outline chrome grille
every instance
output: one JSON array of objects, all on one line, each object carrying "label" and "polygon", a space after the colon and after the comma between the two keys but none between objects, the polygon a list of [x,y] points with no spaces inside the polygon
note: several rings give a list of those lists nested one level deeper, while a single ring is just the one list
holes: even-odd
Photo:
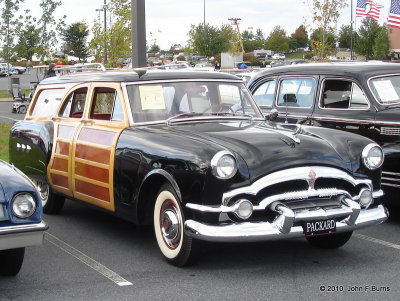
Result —
[{"label": "chrome grille", "polygon": [[380,129],[380,133],[383,135],[400,135],[400,128],[398,127],[381,127]]},{"label": "chrome grille", "polygon": [[400,188],[400,173],[390,172],[386,171],[382,171],[382,185],[385,186],[395,187]]}]

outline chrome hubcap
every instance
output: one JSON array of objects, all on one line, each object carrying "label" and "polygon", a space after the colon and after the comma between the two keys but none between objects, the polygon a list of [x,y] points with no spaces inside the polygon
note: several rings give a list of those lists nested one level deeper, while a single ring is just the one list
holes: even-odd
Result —
[{"label": "chrome hubcap", "polygon": [[179,245],[180,239],[180,221],[177,210],[174,205],[171,201],[167,200],[163,205],[161,209],[160,220],[161,231],[163,238],[165,242],[169,248],[174,249]]}]

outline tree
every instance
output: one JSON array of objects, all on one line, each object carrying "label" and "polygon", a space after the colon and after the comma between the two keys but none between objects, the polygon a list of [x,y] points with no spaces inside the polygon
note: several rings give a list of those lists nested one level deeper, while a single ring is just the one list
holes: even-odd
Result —
[{"label": "tree", "polygon": [[389,41],[386,30],[385,26],[381,26],[375,21],[369,18],[364,18],[362,21],[362,26],[360,27],[358,36],[355,44],[356,52],[366,57],[366,59],[379,59],[386,58],[389,50]]},{"label": "tree", "polygon": [[[351,48],[351,41],[352,33],[352,29],[350,25],[342,25],[339,31],[339,39],[338,37],[339,47],[342,48],[347,48],[347,49]],[[353,33],[353,38],[354,36],[354,31]]]},{"label": "tree", "polygon": [[25,21],[18,31],[18,41],[15,47],[16,54],[20,57],[32,61],[32,57],[39,52],[40,46],[40,39],[39,30],[34,24],[37,20],[30,15],[26,14]]},{"label": "tree", "polygon": [[326,54],[323,50],[327,48],[326,45],[326,37],[328,33],[334,33],[334,27],[340,15],[339,11],[348,5],[346,0],[312,0],[312,6],[313,20],[321,30],[321,39],[319,40],[322,45],[322,52],[321,54],[324,58]]},{"label": "tree", "polygon": [[256,29],[255,40],[261,41],[264,41],[265,40],[263,31],[259,28]]},{"label": "tree", "polygon": [[87,40],[89,33],[88,27],[86,23],[82,22],[77,22],[70,25],[62,32],[62,36],[64,43],[63,49],[65,54],[73,56],[78,57],[79,62],[86,61],[86,58],[90,56],[87,46]]},{"label": "tree", "polygon": [[[321,28],[317,28],[319,29],[314,30],[310,37],[313,45],[313,51],[317,49],[314,48],[317,47],[318,48],[317,52],[318,52],[317,56],[324,57],[324,55],[327,55],[333,53],[335,49],[336,39],[335,35],[331,32],[325,33],[325,36],[323,33],[323,29]],[[325,38],[325,42],[323,42],[324,37]],[[317,43],[314,42],[319,42]]]},{"label": "tree", "polygon": [[309,41],[308,37],[308,33],[304,25],[300,25],[291,36],[291,40],[295,40],[289,43],[292,45],[296,45],[297,47],[293,49],[300,48],[305,48],[308,44]]},{"label": "tree", "polygon": [[250,40],[246,41],[243,41],[243,45],[245,52],[251,52],[257,49],[262,49],[264,45],[264,41],[260,40]]},{"label": "tree", "polygon": [[3,43],[3,47],[1,53],[1,55],[8,63],[13,54],[14,41],[14,37],[16,34],[18,27],[18,18],[16,13],[19,9],[19,5],[25,1],[23,0],[4,0],[4,5],[1,11],[0,35],[0,39]]},{"label": "tree", "polygon": [[62,4],[62,0],[41,0],[40,5],[42,12],[41,18],[38,21],[38,26],[40,39],[40,43],[41,47],[37,50],[42,59],[50,55],[54,48],[58,43],[58,33],[62,31],[63,28],[65,28],[65,24],[64,19],[67,17],[64,15],[63,19],[55,20],[54,13],[58,6]]},{"label": "tree", "polygon": [[289,49],[289,39],[286,34],[286,31],[278,25],[274,27],[272,31],[268,37],[266,41],[266,46],[267,48],[276,52],[287,52]]},{"label": "tree", "polygon": [[154,53],[156,53],[160,51],[160,47],[156,44],[154,42],[153,46],[152,44],[149,50],[149,52]]},{"label": "tree", "polygon": [[93,37],[89,44],[89,48],[95,56],[95,60],[100,61],[107,53],[108,62],[105,62],[108,67],[118,67],[121,63],[119,58],[126,57],[131,55],[131,44],[132,40],[131,38],[132,34],[131,29],[131,0],[112,0],[107,5],[106,9],[107,9],[110,19],[110,23],[107,27],[107,31],[105,32],[101,24],[96,20],[92,29]]},{"label": "tree", "polygon": [[388,57],[389,52],[390,48],[390,41],[388,35],[387,28],[384,26],[380,26],[379,30],[377,31],[377,35],[376,35],[373,47],[373,58],[376,59],[387,59]]},{"label": "tree", "polygon": [[239,52],[238,41],[239,40],[238,35],[229,25],[222,25],[220,30],[217,28],[208,24],[205,25],[201,23],[197,26],[191,24],[191,28],[188,34],[190,38],[189,42],[193,49],[201,55],[205,56],[208,58],[217,55],[222,52]]},{"label": "tree", "polygon": [[248,41],[253,40],[255,36],[254,35],[251,31],[245,30],[244,30],[241,35],[242,35],[242,40],[244,41]]}]

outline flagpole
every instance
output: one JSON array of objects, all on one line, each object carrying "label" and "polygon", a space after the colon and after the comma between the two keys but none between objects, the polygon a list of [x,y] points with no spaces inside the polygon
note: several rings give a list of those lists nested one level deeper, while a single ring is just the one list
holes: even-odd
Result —
[{"label": "flagpole", "polygon": [[351,54],[351,60],[353,60],[353,0],[350,0],[351,4],[351,42],[350,40],[351,44],[350,46]]}]

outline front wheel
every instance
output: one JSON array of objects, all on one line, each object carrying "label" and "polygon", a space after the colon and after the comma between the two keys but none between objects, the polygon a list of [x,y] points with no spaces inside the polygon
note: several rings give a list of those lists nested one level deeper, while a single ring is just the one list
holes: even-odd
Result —
[{"label": "front wheel", "polygon": [[21,267],[23,262],[25,250],[25,248],[16,248],[18,249],[14,249],[4,250],[0,251],[0,275],[5,276],[13,276],[17,275],[20,270]]},{"label": "front wheel", "polygon": [[346,243],[348,242],[352,235],[352,231],[351,231],[349,232],[348,232],[333,234],[321,236],[310,237],[306,237],[306,238],[311,245],[322,248],[329,249],[333,249],[338,248],[342,246]]},{"label": "front wheel", "polygon": [[63,207],[65,202],[65,198],[53,192],[48,184],[49,183],[33,180],[35,181],[33,181],[37,188],[41,199],[43,208],[43,212],[49,214],[55,214],[60,213]]},{"label": "front wheel", "polygon": [[168,184],[164,184],[161,188],[158,193],[155,203],[154,210],[154,227],[156,239],[159,247],[162,253],[168,262],[179,267],[187,265],[191,262],[194,256],[193,245],[194,240],[186,235],[184,232],[184,221],[185,221],[180,203],[172,186]]}]

